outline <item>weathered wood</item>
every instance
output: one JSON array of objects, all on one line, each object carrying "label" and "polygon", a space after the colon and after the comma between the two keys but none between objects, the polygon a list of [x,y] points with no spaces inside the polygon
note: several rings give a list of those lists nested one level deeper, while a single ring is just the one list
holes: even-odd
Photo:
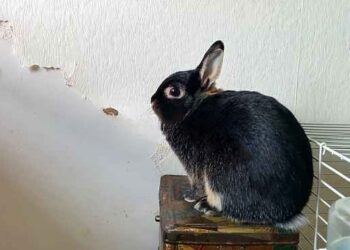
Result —
[{"label": "weathered wood", "polygon": [[299,234],[294,232],[290,232],[277,229],[273,227],[250,225],[244,225],[236,223],[231,220],[221,217],[205,216],[193,209],[193,203],[189,203],[183,200],[183,194],[188,185],[187,177],[166,175],[161,178],[159,195],[160,211],[160,249],[197,249],[206,250],[211,249],[254,250],[288,250],[297,249],[297,245],[299,240]]}]

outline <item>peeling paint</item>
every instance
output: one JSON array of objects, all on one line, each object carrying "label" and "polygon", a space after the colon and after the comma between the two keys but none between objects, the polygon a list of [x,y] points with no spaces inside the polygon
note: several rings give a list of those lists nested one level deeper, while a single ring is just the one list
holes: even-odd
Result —
[{"label": "peeling paint", "polygon": [[55,67],[51,66],[52,67],[46,67],[44,66],[43,68],[48,71],[53,70],[60,70],[60,68],[59,67]]},{"label": "peeling paint", "polygon": [[[151,219],[158,204],[155,196],[158,188],[159,174],[152,166],[152,162],[149,157],[156,143],[137,133],[141,127],[120,116],[115,123],[101,118],[103,114],[90,102],[82,101],[80,92],[66,88],[61,72],[55,73],[47,72],[41,67],[39,73],[31,73],[27,67],[22,68],[12,50],[11,43],[0,39],[0,66],[2,73],[0,80],[0,160],[2,164],[0,172],[3,181],[0,182],[0,195],[3,203],[0,235],[1,249],[24,249],[33,250],[47,248],[54,250],[62,249],[71,250],[96,249],[154,249],[157,243],[157,228]],[[136,241],[134,235],[138,235]]]},{"label": "peeling paint", "polygon": [[13,32],[13,26],[7,21],[0,21],[0,39],[7,40],[13,39],[12,38]]},{"label": "peeling paint", "polygon": [[[41,67],[40,66],[36,64],[34,64],[29,67],[30,71],[35,72],[39,71]],[[51,66],[49,67],[43,66],[42,68],[46,70],[46,71],[50,71],[55,70],[53,71],[60,70],[60,68],[59,67],[55,67]]]},{"label": "peeling paint", "polygon": [[40,66],[35,64],[33,66],[32,64],[29,68],[30,71],[35,72],[39,71],[40,70]]},{"label": "peeling paint", "polygon": [[[170,3],[159,0],[138,2],[122,2],[104,1],[97,3],[82,4],[78,1],[67,4],[52,0],[28,2],[24,0],[13,1],[5,0],[1,3],[0,16],[15,23],[14,38],[14,50],[22,65],[53,65],[61,68],[68,86],[73,86],[99,107],[110,105],[117,106],[118,110],[137,122],[146,112],[150,97],[163,78],[172,72],[196,66],[207,48],[216,38],[226,42],[225,62],[218,86],[224,89],[239,89],[254,90],[273,96],[295,112],[298,118],[305,122],[349,122],[349,113],[346,109],[349,88],[343,84],[348,78],[350,70],[348,58],[350,46],[349,40],[345,37],[349,30],[349,23],[346,16],[349,12],[350,2],[345,0],[339,1],[326,1],[322,5],[316,0],[277,1],[273,0],[268,5],[266,1],[209,1],[204,4],[197,1],[175,2]],[[217,13],[221,13],[220,18],[212,19]],[[193,33],[198,38],[193,40]]]},{"label": "peeling paint", "polygon": [[75,62],[74,61],[74,66],[70,72],[68,74],[65,70],[64,73],[64,78],[67,86],[72,87],[74,84],[74,78],[77,67],[77,63]]},{"label": "peeling paint", "polygon": [[119,113],[116,109],[112,107],[107,107],[109,108],[104,108],[103,111],[104,113],[110,116],[117,116]]}]

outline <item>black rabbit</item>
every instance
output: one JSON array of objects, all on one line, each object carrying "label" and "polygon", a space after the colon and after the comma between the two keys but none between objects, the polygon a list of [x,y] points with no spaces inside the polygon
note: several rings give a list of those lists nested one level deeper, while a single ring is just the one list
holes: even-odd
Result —
[{"label": "black rabbit", "polygon": [[275,99],[257,92],[245,91],[223,91],[215,87],[215,82],[219,75],[223,61],[224,45],[221,41],[217,41],[209,49],[196,69],[174,73],[164,80],[151,99],[153,109],[161,121],[161,128],[169,144],[184,166],[188,174],[191,189],[184,195],[187,201],[197,201],[194,207],[200,211],[210,214],[217,212],[244,223],[272,225],[289,229],[298,229],[305,221],[301,212],[308,200],[311,192],[313,176],[312,155],[310,145],[304,131],[292,113]]}]

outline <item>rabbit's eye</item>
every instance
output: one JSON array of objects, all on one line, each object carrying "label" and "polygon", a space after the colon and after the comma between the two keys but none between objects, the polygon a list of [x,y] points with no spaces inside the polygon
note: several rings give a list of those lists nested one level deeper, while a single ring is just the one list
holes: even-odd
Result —
[{"label": "rabbit's eye", "polygon": [[183,97],[184,95],[184,90],[180,88],[178,88],[174,86],[171,86],[167,87],[164,91],[166,97],[170,99],[179,99]]}]

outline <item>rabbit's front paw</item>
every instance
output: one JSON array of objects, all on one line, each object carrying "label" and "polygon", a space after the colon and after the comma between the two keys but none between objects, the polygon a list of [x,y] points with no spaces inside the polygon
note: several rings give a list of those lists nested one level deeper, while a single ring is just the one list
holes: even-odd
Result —
[{"label": "rabbit's front paw", "polygon": [[195,204],[194,209],[195,209],[200,212],[206,214],[204,215],[213,216],[219,216],[220,214],[221,213],[214,208],[209,205],[207,201],[207,197],[203,197]]},{"label": "rabbit's front paw", "polygon": [[192,203],[196,201],[197,199],[198,201],[198,197],[196,195],[196,190],[191,188],[189,189],[188,189],[184,191],[184,195],[183,196],[185,201]]},{"label": "rabbit's front paw", "polygon": [[184,192],[183,196],[185,201],[192,203],[199,200],[200,199],[205,196],[203,187],[199,185],[197,185],[195,186],[184,191]]}]

